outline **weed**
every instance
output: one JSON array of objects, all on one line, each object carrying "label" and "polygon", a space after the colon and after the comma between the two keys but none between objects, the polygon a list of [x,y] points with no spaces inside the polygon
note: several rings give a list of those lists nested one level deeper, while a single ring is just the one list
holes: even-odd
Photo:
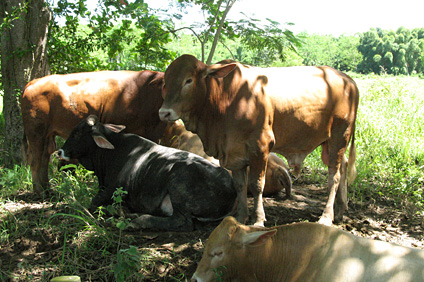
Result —
[{"label": "weed", "polygon": [[120,282],[127,281],[129,277],[140,270],[141,264],[141,257],[135,246],[131,246],[127,249],[122,249],[118,251],[117,258],[117,263],[113,266],[113,271],[116,281]]}]

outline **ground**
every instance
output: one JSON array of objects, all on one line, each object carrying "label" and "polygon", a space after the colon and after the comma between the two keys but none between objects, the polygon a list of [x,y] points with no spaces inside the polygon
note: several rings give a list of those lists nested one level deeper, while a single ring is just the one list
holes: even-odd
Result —
[{"label": "ground", "polygon": [[[131,281],[188,281],[195,270],[196,264],[201,258],[203,245],[210,233],[218,223],[197,225],[198,229],[192,232],[154,232],[150,231],[136,232],[124,232],[119,240],[129,243],[137,248],[138,252],[143,254],[143,268],[139,273],[144,278],[131,278]],[[41,228],[35,228],[24,237],[15,240],[7,244],[1,245],[0,252],[1,277],[7,281],[47,281],[59,273],[66,273],[66,264],[70,264],[69,257],[73,254],[64,250],[73,248],[66,245],[66,238],[73,234],[58,235]],[[380,199],[363,199],[362,203],[350,201],[348,210],[342,223],[334,226],[346,230],[358,236],[387,241],[411,247],[424,249],[423,227],[424,223],[421,217],[412,216],[404,209],[400,212],[391,200]],[[323,209],[326,199],[326,188],[306,183],[297,183],[293,188],[294,194],[291,199],[285,198],[284,193],[263,199],[267,218],[266,226],[271,226],[303,221],[317,222]],[[99,251],[89,253],[86,258],[82,258],[84,251],[79,250],[79,263],[72,266],[72,271],[81,276],[82,281],[112,281],[113,275],[105,276],[106,271],[111,273],[112,265],[103,263],[105,250],[98,246]],[[34,200],[27,194],[12,202],[6,202],[3,207],[5,211],[14,212],[19,212],[26,215],[28,222],[37,220],[41,213],[46,217],[66,211],[67,206]],[[12,272],[14,278],[5,278],[8,272]],[[254,202],[249,198],[250,213]],[[96,244],[95,235],[92,242],[84,244]],[[112,240],[118,240],[116,236],[111,236]],[[53,217],[52,220],[59,220],[59,217]],[[79,245],[77,241],[72,244]],[[20,223],[25,226],[25,222]]]}]

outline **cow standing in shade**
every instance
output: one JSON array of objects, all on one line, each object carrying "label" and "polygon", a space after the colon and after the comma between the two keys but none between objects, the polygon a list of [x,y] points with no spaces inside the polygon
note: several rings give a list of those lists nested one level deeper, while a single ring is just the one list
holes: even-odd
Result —
[{"label": "cow standing in shade", "polygon": [[[324,224],[331,225],[333,220],[341,220],[344,212],[347,208],[347,171],[349,165],[351,182],[355,175],[354,165],[356,154],[354,143],[354,132],[359,96],[356,84],[349,76],[329,67],[258,68],[246,66],[236,62],[227,60],[213,65],[207,65],[190,55],[183,55],[171,63],[166,70],[163,89],[165,100],[159,111],[160,118],[168,122],[181,118],[188,130],[198,134],[203,144],[206,154],[217,158],[222,166],[232,171],[233,176],[238,195],[238,221],[245,222],[248,216],[246,190],[248,185],[254,197],[255,224],[262,226],[265,220],[262,195],[269,152],[274,151],[283,155],[298,173],[305,157],[319,146],[322,146],[322,160],[328,167],[328,187],[329,197],[320,220]],[[351,140],[351,145],[348,163],[345,153]]]},{"label": "cow standing in shade", "polygon": [[362,238],[336,228],[314,223],[297,223],[269,228],[250,227],[241,224],[231,217],[227,217],[222,222],[211,234],[206,243],[202,258],[191,280],[193,282],[225,281],[262,282],[399,282],[424,282],[424,250],[411,248],[380,241]]},{"label": "cow standing in shade", "polygon": [[166,126],[166,122],[161,122],[158,115],[158,111],[163,101],[161,90],[163,79],[163,73],[147,71],[104,71],[85,73],[78,73],[63,75],[53,75],[33,80],[27,84],[20,100],[22,112],[24,131],[24,138],[23,143],[32,174],[34,192],[41,193],[49,187],[48,168],[50,156],[56,149],[55,136],[67,138],[74,127],[83,119],[92,114],[98,115],[101,122],[126,125],[126,132],[134,133],[156,142],[161,137]]},{"label": "cow standing in shade", "polygon": [[91,210],[95,210],[98,206],[111,204],[114,191],[121,187],[129,193],[124,197],[124,204],[131,212],[144,214],[131,221],[130,227],[134,229],[151,228],[165,230],[188,231],[193,229],[193,218],[202,221],[211,221],[220,219],[230,213],[234,209],[236,194],[232,179],[228,171],[194,154],[179,150],[158,145],[135,134],[126,134],[119,132],[125,128],[119,125],[105,124],[99,123],[96,116],[90,116],[77,125],[58,153],[60,157],[66,160],[77,159],[86,168],[93,171],[98,178],[100,191],[92,200]]},{"label": "cow standing in shade", "polygon": [[[160,140],[160,144],[165,146],[187,151],[197,154],[214,163],[219,165],[219,160],[209,156],[204,152],[203,145],[199,137],[195,134],[186,130],[183,124],[178,120],[174,122],[170,122],[165,130],[164,135]],[[290,197],[292,190],[292,182],[287,165],[283,160],[274,153],[269,153],[268,162],[265,176],[266,180],[263,192],[263,196],[271,196],[276,194],[284,188],[285,190],[286,197]]]}]

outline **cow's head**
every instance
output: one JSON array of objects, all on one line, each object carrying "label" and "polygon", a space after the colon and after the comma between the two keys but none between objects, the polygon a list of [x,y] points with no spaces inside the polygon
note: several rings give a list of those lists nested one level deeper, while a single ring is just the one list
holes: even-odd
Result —
[{"label": "cow's head", "polygon": [[104,124],[100,123],[95,115],[91,115],[79,123],[73,130],[63,146],[58,152],[58,156],[63,159],[68,161],[71,159],[79,159],[86,156],[97,146],[104,149],[114,149],[113,144],[108,141],[105,135],[106,130],[110,130],[114,132],[119,132],[126,128],[122,125]]},{"label": "cow's head", "polygon": [[[165,72],[165,76],[163,90],[164,102],[159,111],[160,118],[165,121],[173,121],[182,118],[185,122],[189,114],[197,107],[202,107],[202,102],[206,97],[210,86],[206,81],[212,77],[217,78],[222,78],[229,74],[236,67],[236,63],[209,65],[208,66],[191,55],[182,55],[171,63]],[[200,111],[203,109],[196,109]]]},{"label": "cow's head", "polygon": [[234,217],[226,217],[221,223],[210,235],[204,249],[202,258],[191,280],[193,282],[198,282],[215,281],[218,277],[225,280],[233,278],[234,275],[237,276],[237,271],[246,271],[246,269],[241,269],[244,261],[248,261],[247,250],[252,247],[257,247],[263,245],[270,237],[274,236],[277,231],[276,229],[264,230],[256,231],[247,226],[238,223]]}]

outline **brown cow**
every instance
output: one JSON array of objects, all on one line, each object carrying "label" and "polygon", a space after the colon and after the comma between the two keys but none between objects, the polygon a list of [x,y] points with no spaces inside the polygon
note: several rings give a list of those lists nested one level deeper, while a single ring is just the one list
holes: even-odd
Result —
[{"label": "brown cow", "polygon": [[[170,122],[165,130],[164,136],[160,140],[160,144],[166,146],[191,152],[201,156],[215,164],[219,165],[219,160],[209,156],[204,152],[203,145],[198,135],[186,130],[183,124],[180,120],[174,122]],[[292,181],[286,163],[274,153],[269,153],[268,164],[266,171],[266,179],[263,192],[263,196],[271,196],[279,192],[284,188],[287,197],[291,197],[292,185]]]},{"label": "brown cow", "polygon": [[216,159],[207,155],[204,151],[202,143],[199,137],[195,134],[191,132],[186,130],[183,124],[180,120],[173,122],[169,122],[164,132],[163,137],[159,140],[160,144],[165,146],[187,151],[194,153],[204,158],[217,165],[219,165],[219,161]]},{"label": "brown cow", "polygon": [[101,122],[121,124],[127,127],[126,131],[140,135],[156,142],[163,134],[166,123],[159,120],[158,110],[163,101],[161,94],[161,87],[163,80],[163,73],[148,71],[101,71],[88,73],[79,73],[63,75],[53,75],[34,80],[27,84],[21,98],[21,103],[24,131],[24,146],[32,172],[34,191],[40,193],[49,186],[48,171],[49,156],[56,150],[55,136],[68,137],[74,127],[84,118],[91,114],[98,115]]},{"label": "brown cow", "polygon": [[255,225],[262,225],[265,220],[262,198],[268,154],[272,150],[282,154],[288,161],[298,171],[305,157],[317,147],[322,145],[322,160],[329,168],[328,183],[329,199],[319,222],[329,225],[335,220],[340,220],[347,207],[347,169],[348,163],[344,153],[352,137],[349,161],[349,166],[352,172],[356,155],[354,143],[354,130],[359,97],[358,89],[354,81],[346,75],[329,67],[254,68],[227,60],[214,65],[207,65],[190,55],[183,55],[171,63],[165,73],[164,95],[165,99],[159,113],[161,119],[171,121],[181,118],[188,130],[198,134],[202,141],[206,153],[220,160],[220,164],[232,171],[238,195],[238,219],[244,223],[248,216],[246,193],[247,184],[254,197]]},{"label": "brown cow", "polygon": [[211,234],[205,246],[202,258],[191,280],[193,282],[224,281],[240,281],[247,282],[251,281],[276,282],[288,281],[317,282],[361,282],[365,281],[380,282],[424,282],[424,250],[405,247],[381,241],[362,238],[336,228],[314,223],[303,222],[269,228],[249,227],[241,224],[231,217],[227,217],[221,223]]}]

